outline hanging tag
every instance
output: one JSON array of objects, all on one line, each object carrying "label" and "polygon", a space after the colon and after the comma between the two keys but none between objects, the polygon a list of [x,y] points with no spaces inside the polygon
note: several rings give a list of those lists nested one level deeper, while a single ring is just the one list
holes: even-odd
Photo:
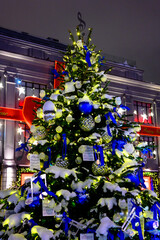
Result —
[{"label": "hanging tag", "polygon": [[92,233],[87,233],[83,234],[80,234],[80,240],[94,240],[94,234]]},{"label": "hanging tag", "polygon": [[42,215],[45,216],[55,216],[55,213],[53,208],[49,207],[49,202],[50,204],[51,200],[49,200],[46,198],[47,199],[42,199]]},{"label": "hanging tag", "polygon": [[40,170],[40,159],[38,154],[30,154],[30,169],[32,170],[36,170],[34,169],[39,170]]},{"label": "hanging tag", "polygon": [[84,145],[85,147],[85,152],[83,154],[83,161],[94,161],[95,159],[94,160],[93,146]]}]

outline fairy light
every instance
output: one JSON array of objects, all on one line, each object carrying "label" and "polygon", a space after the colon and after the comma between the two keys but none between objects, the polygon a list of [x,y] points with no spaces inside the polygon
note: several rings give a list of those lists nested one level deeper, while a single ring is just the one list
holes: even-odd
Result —
[{"label": "fairy light", "polygon": [[133,113],[136,115],[137,115],[137,111],[135,109]]}]

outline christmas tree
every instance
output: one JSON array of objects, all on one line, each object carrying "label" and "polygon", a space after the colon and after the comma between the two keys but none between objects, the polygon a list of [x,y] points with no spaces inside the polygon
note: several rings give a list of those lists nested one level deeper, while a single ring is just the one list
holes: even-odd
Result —
[{"label": "christmas tree", "polygon": [[127,120],[127,107],[122,104],[120,97],[107,94],[108,83],[107,74],[110,69],[102,71],[101,66],[104,60],[91,42],[91,28],[85,41],[84,36],[77,27],[77,36],[76,41],[70,31],[71,44],[63,56],[64,64],[60,65],[59,71],[53,69],[54,77],[61,80],[60,86],[56,89],[46,90],[41,90],[41,101],[31,128],[31,135],[27,144],[29,149],[28,156],[31,169],[36,171],[31,179],[18,189],[0,190],[0,239],[16,240],[31,239],[71,239],[90,240],[97,239],[101,240],[108,239],[150,239],[158,233],[158,215],[160,208],[159,200],[154,192],[145,188],[143,177],[144,160],[138,152],[142,151],[144,157],[149,149],[144,142],[136,146],[135,142],[140,126],[136,123]]}]

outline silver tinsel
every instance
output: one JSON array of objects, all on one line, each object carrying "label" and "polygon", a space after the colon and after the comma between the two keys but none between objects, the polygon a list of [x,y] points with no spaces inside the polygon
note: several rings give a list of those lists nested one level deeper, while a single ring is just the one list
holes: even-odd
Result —
[{"label": "silver tinsel", "polygon": [[84,131],[90,131],[95,127],[95,123],[93,117],[91,115],[87,115],[89,116],[81,117],[80,122],[80,128]]},{"label": "silver tinsel", "polygon": [[61,157],[58,157],[56,160],[55,164],[57,167],[68,168],[69,164],[69,162],[67,158],[62,159],[64,158]]}]

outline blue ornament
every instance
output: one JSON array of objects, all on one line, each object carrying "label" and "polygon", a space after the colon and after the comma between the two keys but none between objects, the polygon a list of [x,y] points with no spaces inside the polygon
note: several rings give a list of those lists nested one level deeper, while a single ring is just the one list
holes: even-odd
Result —
[{"label": "blue ornament", "polygon": [[151,219],[149,220],[145,223],[145,229],[148,230],[154,230],[158,228],[159,226],[159,222],[158,221],[153,219],[154,220]]},{"label": "blue ornament", "polygon": [[82,113],[86,114],[86,115],[91,113],[93,109],[93,105],[89,102],[87,102],[83,101],[85,102],[80,102],[79,105],[79,109]]}]

